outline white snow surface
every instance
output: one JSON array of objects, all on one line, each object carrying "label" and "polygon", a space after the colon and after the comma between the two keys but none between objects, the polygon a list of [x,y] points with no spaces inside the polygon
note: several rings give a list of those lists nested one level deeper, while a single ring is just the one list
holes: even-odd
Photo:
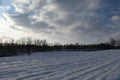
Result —
[{"label": "white snow surface", "polygon": [[85,51],[87,52],[79,51],[62,51],[46,52],[32,53],[32,55],[19,56],[9,57],[4,57],[0,58],[0,80],[120,80],[120,50],[106,50],[104,51]]}]

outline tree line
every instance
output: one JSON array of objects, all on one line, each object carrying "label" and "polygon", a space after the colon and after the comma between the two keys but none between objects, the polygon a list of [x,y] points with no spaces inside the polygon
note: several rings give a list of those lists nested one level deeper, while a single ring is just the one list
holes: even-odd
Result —
[{"label": "tree line", "polygon": [[10,56],[23,55],[28,54],[26,55],[31,55],[31,53],[35,52],[39,52],[54,51],[91,51],[100,50],[115,49],[120,49],[120,40],[116,40],[112,39],[108,42],[96,44],[92,44],[84,45],[79,43],[71,44],[63,44],[65,45],[57,43],[55,44],[49,44],[46,40],[42,40],[38,39],[32,40],[32,38],[28,37],[28,38],[24,40],[20,40],[16,41],[12,40],[3,42],[1,40],[0,45],[0,57]]}]

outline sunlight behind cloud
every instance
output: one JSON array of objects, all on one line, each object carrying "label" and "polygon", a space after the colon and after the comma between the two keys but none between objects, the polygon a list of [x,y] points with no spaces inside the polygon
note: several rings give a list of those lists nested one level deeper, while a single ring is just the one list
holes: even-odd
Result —
[{"label": "sunlight behind cloud", "polygon": [[[0,26],[3,26],[8,29],[9,28],[10,29],[19,35],[20,34],[22,34],[18,37],[25,36],[24,34],[27,34],[27,36],[29,35],[35,38],[44,38],[51,42],[58,42],[56,41],[63,43],[75,42],[88,43],[96,43],[102,41],[106,41],[106,40],[111,38],[114,37],[119,34],[120,30],[119,25],[120,27],[119,18],[119,14],[118,14],[120,11],[118,7],[120,5],[114,5],[116,4],[120,1],[115,1],[113,4],[113,0],[109,1],[97,0],[71,0],[13,0],[7,1],[9,0],[2,0],[4,1],[0,1],[1,2],[0,7],[1,8],[0,13],[2,17],[0,17],[0,22],[1,20]],[[8,35],[10,33],[11,35],[9,36],[14,36],[9,32],[5,31]],[[116,35],[114,34],[117,33]]]}]

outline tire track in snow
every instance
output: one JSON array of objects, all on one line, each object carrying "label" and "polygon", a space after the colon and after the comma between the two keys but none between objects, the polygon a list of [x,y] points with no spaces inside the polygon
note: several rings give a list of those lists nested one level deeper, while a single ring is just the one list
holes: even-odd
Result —
[{"label": "tire track in snow", "polygon": [[[111,75],[110,73],[116,72],[116,69],[120,70],[120,66],[119,63],[120,59],[120,55],[117,51],[117,53],[114,53],[114,51],[104,51],[97,53],[95,52],[91,53],[87,52],[84,54],[73,54],[71,53],[69,56],[68,54],[60,57],[58,58],[52,57],[48,59],[46,58],[42,60],[37,56],[39,58],[28,59],[28,60],[23,62],[23,59],[21,63],[21,61],[14,61],[10,63],[8,62],[4,64],[0,64],[0,78],[2,80],[38,80],[105,80],[108,78],[109,80],[109,75]],[[109,55],[108,52],[111,52]],[[120,79],[116,79],[114,80],[118,80]],[[6,66],[5,68],[3,67]],[[72,56],[70,55],[72,54]],[[102,53],[103,52],[105,53]],[[2,68],[1,66],[2,65]],[[117,66],[114,66],[115,65]]]},{"label": "tire track in snow", "polygon": [[[61,80],[89,80],[89,78],[88,79],[84,79],[84,77],[87,77],[88,74],[93,75],[91,73],[94,73],[97,72],[98,70],[101,70],[102,68],[104,68],[108,66],[108,67],[111,67],[110,65],[113,65],[115,63],[120,61],[120,56],[118,56],[117,55],[114,57],[114,61],[112,57],[111,61],[110,60],[106,60],[106,63],[102,64],[102,65],[99,65],[97,66],[96,67],[95,66],[87,69],[88,69],[81,72],[81,71],[74,72],[74,73],[64,78],[62,78]],[[90,80],[94,80],[94,79],[90,79]],[[78,74],[77,76],[76,74]],[[74,75],[74,77],[72,75]],[[97,78],[97,75],[96,75]],[[107,62],[108,61],[108,62]],[[110,62],[109,61],[110,61]]]},{"label": "tire track in snow", "polygon": [[[72,72],[70,73],[70,71],[68,71],[68,73],[66,73],[70,75],[71,74],[72,75],[72,73],[80,72],[80,70],[78,70],[79,68],[76,70],[76,72]],[[116,57],[116,56],[113,56],[109,58]],[[42,80],[44,80],[45,78],[42,78]],[[63,72],[63,74],[66,74]],[[61,79],[61,78],[58,78],[58,79]],[[85,70],[85,69],[82,69]],[[65,71],[65,72],[67,72]],[[53,80],[51,79],[51,80]],[[77,67],[76,67],[77,68]],[[87,68],[86,68],[87,69]],[[61,73],[62,74],[62,73]],[[59,75],[60,75],[60,74]],[[63,77],[63,76],[62,76]],[[65,76],[64,77],[65,77]],[[63,79],[63,78],[62,78]],[[56,79],[57,80],[57,79]],[[66,80],[66,79],[65,80]]]},{"label": "tire track in snow", "polygon": [[[113,71],[117,69],[118,68],[114,68],[114,66],[117,66],[115,65],[120,63],[119,61],[120,61],[120,60],[117,60],[116,61],[104,67],[102,67],[102,68],[95,71],[89,73],[84,76],[82,76],[84,77],[79,79],[86,80],[107,80],[106,77],[108,75]],[[100,78],[102,79],[96,78],[100,76],[101,76]]]}]

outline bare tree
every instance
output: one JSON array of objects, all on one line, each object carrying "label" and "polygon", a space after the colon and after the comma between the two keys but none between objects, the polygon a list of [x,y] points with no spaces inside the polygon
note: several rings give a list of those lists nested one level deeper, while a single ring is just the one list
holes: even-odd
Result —
[{"label": "bare tree", "polygon": [[116,40],[112,39],[110,39],[110,44],[113,46],[115,46],[116,42]]}]

